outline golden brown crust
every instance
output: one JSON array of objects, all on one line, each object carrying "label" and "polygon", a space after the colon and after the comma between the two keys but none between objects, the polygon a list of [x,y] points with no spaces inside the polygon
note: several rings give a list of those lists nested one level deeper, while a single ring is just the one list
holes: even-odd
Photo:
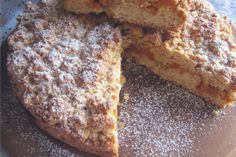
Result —
[{"label": "golden brown crust", "polygon": [[[129,0],[125,1],[121,1],[114,3],[114,2],[106,8],[107,15],[112,17],[119,20],[119,21],[126,22],[143,26],[161,29],[164,30],[178,30],[184,23],[186,21],[189,9],[189,5],[186,0],[148,0],[149,1],[143,0],[137,0],[139,1],[133,0]],[[131,9],[128,8],[133,8]]]},{"label": "golden brown crust", "polygon": [[50,131],[54,130],[63,135],[62,137],[54,136],[64,140],[63,138],[68,138],[72,140],[70,144],[83,151],[90,151],[101,155],[108,154],[112,156],[118,156],[117,123],[117,107],[119,99],[119,93],[121,86],[120,76],[121,52],[121,38],[119,30],[106,23],[97,24],[95,18],[89,17],[77,16],[64,12],[60,5],[46,5],[42,2],[37,5],[28,2],[27,8],[23,15],[18,19],[19,23],[14,33],[8,39],[8,41],[11,52],[8,56],[8,61],[7,65],[10,78],[18,96],[23,104],[35,117],[39,121],[44,123],[47,127],[46,131]]}]

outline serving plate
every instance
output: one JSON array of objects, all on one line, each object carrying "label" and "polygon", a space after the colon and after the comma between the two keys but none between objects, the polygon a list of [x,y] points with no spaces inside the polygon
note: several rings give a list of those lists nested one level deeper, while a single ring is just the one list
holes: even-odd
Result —
[{"label": "serving plate", "polygon": [[[190,157],[236,157],[236,107],[232,107],[220,110],[205,102],[200,98],[191,94],[179,87],[171,84],[161,79],[145,69],[144,67],[137,65],[131,61],[123,61],[123,71],[127,81],[120,94],[121,102],[119,109],[119,137],[120,147],[119,151],[120,157],[147,157],[158,156],[169,157],[173,156]],[[96,157],[93,155],[77,151],[73,148],[53,138],[38,128],[33,117],[24,109],[13,92],[8,79],[5,63],[6,63],[6,55],[8,51],[5,39],[14,28],[16,24],[16,16],[22,12],[25,1],[9,0],[1,0],[1,77],[1,156],[6,157],[40,157],[44,156],[61,157],[75,156],[84,157]],[[228,16],[236,24],[236,1],[227,0],[210,0],[220,13]]]}]

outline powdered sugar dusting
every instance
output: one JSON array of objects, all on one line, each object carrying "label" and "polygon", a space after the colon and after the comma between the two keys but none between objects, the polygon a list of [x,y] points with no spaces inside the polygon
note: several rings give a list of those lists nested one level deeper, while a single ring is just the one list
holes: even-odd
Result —
[{"label": "powdered sugar dusting", "polygon": [[[53,135],[62,140],[75,146],[79,149],[84,150],[88,149],[93,152],[99,154],[112,153],[116,154],[118,150],[112,147],[117,143],[117,139],[116,135],[112,133],[116,127],[116,116],[108,113],[113,111],[119,101],[112,100],[118,100],[120,85],[119,81],[120,77],[121,51],[121,40],[120,31],[107,22],[95,23],[94,18],[83,16],[76,16],[64,11],[61,3],[56,6],[45,5],[40,3],[36,5],[29,2],[23,15],[19,19],[19,23],[13,33],[9,36],[8,41],[10,52],[7,58],[7,63],[8,71],[17,95],[27,110],[41,123],[49,125],[45,130],[49,128],[54,130]],[[15,46],[16,42],[21,42],[22,45]],[[111,75],[116,71],[117,75]],[[54,133],[58,132],[59,136]]]},{"label": "powdered sugar dusting", "polygon": [[[132,156],[136,157],[141,156],[145,157],[152,156],[185,156],[191,154],[195,151],[194,145],[196,136],[196,126],[200,124],[203,126],[198,127],[199,130],[203,129],[204,124],[206,120],[212,117],[212,112],[215,108],[207,104],[199,98],[178,87],[174,86],[152,74],[148,73],[143,76],[145,69],[131,62],[126,62],[124,65],[127,70],[126,73],[127,82],[122,91],[129,92],[130,98],[127,102],[124,100],[121,108],[119,120],[120,124],[119,136],[120,144],[120,154],[125,157]],[[215,128],[213,124],[211,128]]]},{"label": "powdered sugar dusting", "polygon": [[30,115],[27,111],[23,109],[23,106],[19,102],[14,93],[12,92],[12,88],[8,87],[3,91],[6,91],[2,93],[2,97],[1,120],[1,125],[4,126],[4,131],[2,135],[5,136],[2,138],[3,144],[8,143],[14,147],[15,151],[19,152],[17,156],[51,156],[72,157],[86,157],[83,153],[78,154],[77,152],[69,147],[65,144],[59,143],[44,133],[36,126],[34,121]]},{"label": "powdered sugar dusting", "polygon": [[[210,132],[218,127],[220,121],[222,121],[226,115],[217,117],[212,114],[216,108],[207,104],[201,99],[178,87],[174,86],[154,75],[148,72],[141,66],[136,65],[132,62],[124,62],[123,67],[123,71],[126,77],[127,82],[123,88],[120,96],[123,103],[120,107],[119,124],[119,141],[120,149],[119,156],[124,157],[137,157],[142,156],[146,157],[157,156],[164,157],[175,156],[194,156],[199,153],[198,142],[203,140]],[[37,127],[32,117],[23,107],[13,93],[12,88],[8,87],[3,90],[2,96],[1,123],[3,129],[3,146],[6,142],[21,156],[49,156],[72,157],[88,157],[93,155],[86,154],[76,151],[67,145],[52,138]],[[122,100],[123,95],[129,93],[129,99]]]},{"label": "powdered sugar dusting", "polygon": [[[192,153],[199,151],[195,147],[197,142],[198,136],[206,136],[204,125],[213,118],[212,113],[215,108],[207,104],[199,98],[190,94],[184,90],[170,84],[147,72],[143,68],[132,63],[125,63],[124,67],[130,70],[125,70],[127,78],[127,84],[123,90],[130,95],[121,107],[120,118],[120,129],[119,133],[120,147],[120,156],[171,156],[191,156]],[[11,88],[7,88],[3,94],[2,118],[1,123],[4,129],[4,134],[5,142],[9,142],[14,149],[19,152],[18,156],[84,156],[90,156],[76,152],[65,144],[59,143],[40,131],[36,126],[32,119],[21,106],[13,93]],[[62,64],[60,60],[61,56],[55,50],[48,56],[49,62],[51,58],[55,67],[61,66],[62,71],[58,77],[58,82],[63,85],[67,86],[75,82],[71,76],[76,74],[75,66],[71,63],[79,63],[79,57],[72,54],[65,55],[62,53],[64,60]],[[79,41],[65,41],[61,46],[56,46],[57,50],[63,53],[63,44],[66,46],[65,52],[70,50],[70,52],[79,51],[82,46]],[[45,47],[40,47],[40,42],[35,46],[35,51],[41,51],[36,53],[28,48],[25,49],[25,53],[31,52],[32,56],[39,55],[43,57],[48,53],[47,45],[44,44]],[[100,49],[98,41],[94,39],[94,35],[98,35],[94,30],[88,40],[95,50]],[[32,59],[32,62],[35,66],[36,70],[44,71],[40,61]],[[40,73],[35,73],[36,76],[43,76],[38,80],[51,80],[45,72]],[[13,64],[20,62],[24,65],[25,59],[24,55],[18,57]],[[50,37],[50,32],[45,31],[38,35],[44,38]],[[85,74],[84,78],[88,78],[88,81],[93,80],[88,70]],[[208,128],[209,131],[215,128],[215,121],[210,121],[213,123]],[[48,90],[41,84],[42,92]],[[64,68],[71,72],[72,73],[63,73]],[[77,34],[84,34],[82,30]],[[105,24],[104,31],[108,28]],[[30,53],[25,56],[31,57]],[[41,29],[39,25],[36,29]],[[107,35],[108,39],[112,36]],[[97,69],[96,65],[93,69]],[[64,87],[61,86],[58,90]]]},{"label": "powdered sugar dusting", "polygon": [[189,14],[189,17],[184,27],[181,35],[180,40],[185,46],[187,45],[188,49],[184,48],[185,53],[189,55],[192,59],[198,66],[196,69],[201,72],[205,71],[205,69],[209,69],[206,73],[210,73],[218,79],[220,83],[214,84],[213,81],[209,81],[213,87],[218,87],[222,88],[221,86],[229,88],[233,85],[233,89],[235,85],[236,69],[236,56],[234,55],[236,51],[236,46],[232,32],[232,24],[227,17],[223,17],[217,13],[211,4],[206,1],[200,0],[195,1],[194,8]]}]

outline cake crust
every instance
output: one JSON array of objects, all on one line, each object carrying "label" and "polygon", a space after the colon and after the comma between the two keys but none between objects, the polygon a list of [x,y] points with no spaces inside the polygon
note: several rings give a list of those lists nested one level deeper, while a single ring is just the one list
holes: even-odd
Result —
[{"label": "cake crust", "polygon": [[124,1],[120,0],[121,1],[111,1],[106,9],[105,9],[107,14],[113,18],[118,20],[122,22],[127,22],[133,24],[164,30],[177,30],[182,27],[183,23],[186,21],[188,14],[189,9],[189,5],[190,3],[186,0],[167,0],[169,1],[163,0],[128,0]]},{"label": "cake crust", "polygon": [[28,2],[27,8],[22,16],[18,18],[19,23],[16,29],[8,38],[9,47],[11,52],[8,56],[8,61],[7,65],[10,78],[15,91],[25,108],[31,112],[38,122],[41,128],[48,132],[53,136],[73,146],[82,151],[85,151],[103,156],[118,156],[117,121],[117,107],[119,100],[119,93],[121,86],[120,76],[121,66],[121,40],[120,31],[112,26],[108,23],[97,23],[95,19],[91,17],[77,16],[64,12],[60,4],[51,4],[40,3],[36,5]]},{"label": "cake crust", "polygon": [[187,18],[192,1],[190,0],[131,0],[100,0],[96,1],[84,0],[64,0],[64,5],[66,10],[71,11],[77,13],[99,13],[104,12],[110,17],[122,22],[126,22],[143,26],[161,29],[164,30],[177,30],[182,27]]}]

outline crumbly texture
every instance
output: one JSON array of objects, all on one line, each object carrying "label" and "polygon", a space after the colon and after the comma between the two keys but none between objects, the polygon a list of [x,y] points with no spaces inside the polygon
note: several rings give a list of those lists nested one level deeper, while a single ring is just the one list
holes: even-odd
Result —
[{"label": "crumbly texture", "polygon": [[[207,2],[198,0],[191,5],[191,12],[182,29],[177,32],[160,32],[156,30],[127,25],[127,27],[122,25],[121,30],[124,34],[122,43],[119,29],[114,28],[101,17],[97,21],[96,17],[82,15],[78,16],[65,12],[60,5],[54,4],[55,0],[43,0],[50,4],[40,3],[36,5],[29,3],[25,12],[19,19],[19,23],[15,31],[8,40],[11,53],[8,57],[8,69],[14,89],[24,105],[36,118],[39,126],[53,136],[81,150],[103,156],[118,156],[117,121],[117,106],[119,102],[119,92],[123,82],[120,69],[122,48],[127,49],[126,55],[134,57],[137,62],[144,65],[162,77],[175,83],[212,102],[220,107],[232,104],[236,97],[236,67],[235,44],[232,39],[232,27],[226,18],[221,18]],[[124,100],[129,101],[127,94]]]},{"label": "crumbly texture", "polygon": [[67,11],[71,11],[77,13],[89,13],[93,12],[97,13],[102,12],[106,12],[107,15],[119,21],[124,22],[150,27],[156,28],[164,30],[176,30],[182,26],[186,20],[189,12],[190,6],[192,2],[191,0],[132,0],[100,0],[96,1],[92,0],[64,0],[64,5]]},{"label": "crumbly texture", "polygon": [[203,97],[207,100],[221,107],[231,105],[236,99],[236,45],[233,39],[232,30],[232,26],[228,19],[217,14],[210,4],[205,1],[196,1],[192,6],[192,10],[187,21],[182,29],[178,32],[170,32],[163,34],[154,30],[146,30],[138,27],[134,28],[126,28],[126,33],[127,37],[130,41],[131,47],[126,45],[129,49],[129,55],[133,56],[139,63],[143,64],[162,77],[184,87],[185,88]]},{"label": "crumbly texture", "polygon": [[121,86],[121,40],[120,31],[107,23],[97,24],[95,18],[89,17],[77,16],[64,12],[61,6],[53,3],[48,4],[40,3],[36,5],[28,2],[27,8],[22,16],[18,18],[19,23],[15,31],[11,35],[8,40],[9,45],[11,52],[8,57],[8,61],[7,65],[12,84],[17,95],[26,109],[30,111],[36,118],[39,126],[53,136],[83,151],[98,154],[102,156],[118,156],[117,123],[117,106],[119,102],[119,93]]}]

